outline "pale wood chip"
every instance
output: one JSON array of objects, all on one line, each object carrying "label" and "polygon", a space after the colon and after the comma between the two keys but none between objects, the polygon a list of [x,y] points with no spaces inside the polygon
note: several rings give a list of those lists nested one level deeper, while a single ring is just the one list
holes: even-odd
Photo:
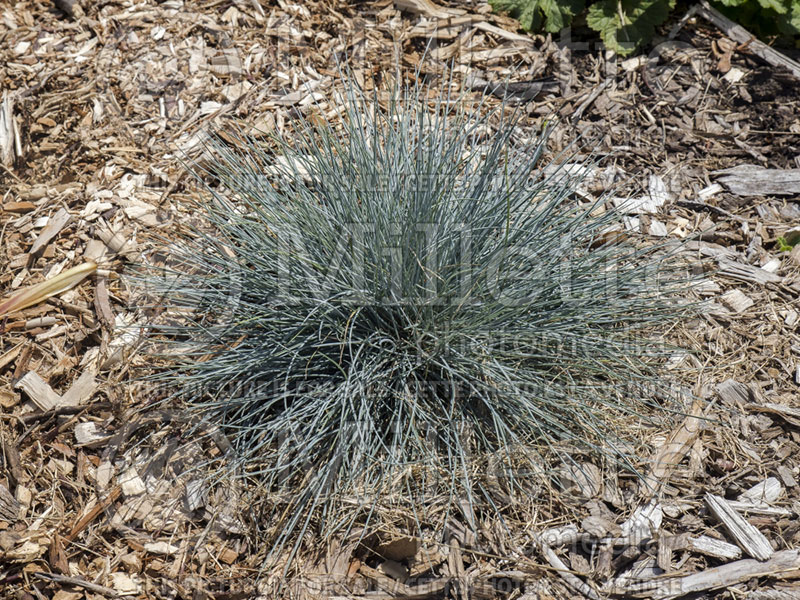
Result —
[{"label": "pale wood chip", "polygon": [[800,169],[769,169],[753,165],[744,164],[731,168],[714,172],[713,175],[717,176],[718,181],[734,194],[741,196],[760,196],[793,195],[800,194]]},{"label": "pale wood chip", "polygon": [[719,258],[718,262],[720,269],[720,274],[731,278],[749,283],[757,283],[763,285],[767,283],[775,283],[783,281],[783,277],[762,268],[723,258]]},{"label": "pale wood chip", "polygon": [[15,149],[18,142],[14,116],[13,103],[14,95],[8,90],[4,90],[3,94],[2,103],[0,103],[0,163],[9,166],[13,165],[15,158]]},{"label": "pale wood chip", "polygon": [[672,559],[673,549],[670,545],[669,539],[663,535],[658,541],[657,554],[657,564],[659,568],[666,572],[672,571]]},{"label": "pale wood chip", "polygon": [[147,489],[143,481],[134,466],[130,468],[120,475],[118,480],[123,493],[127,496],[137,496],[145,493]]},{"label": "pale wood chip", "polygon": [[755,504],[748,502],[732,501],[728,501],[730,507],[745,515],[757,515],[783,517],[790,517],[794,515],[793,511],[789,508],[775,507],[764,504]]},{"label": "pale wood chip", "polygon": [[639,545],[642,541],[653,538],[658,532],[661,526],[663,519],[663,511],[659,502],[652,498],[646,505],[638,507],[628,519],[620,525],[623,537],[628,538],[630,545]]},{"label": "pale wood chip", "polygon": [[136,252],[135,243],[125,239],[129,232],[123,231],[114,231],[108,228],[100,228],[97,232],[98,236],[103,242],[112,252],[117,253],[129,260],[136,260]]},{"label": "pale wood chip", "polygon": [[797,408],[775,403],[769,403],[757,404],[754,403],[745,405],[745,408],[754,412],[759,412],[775,414],[779,415],[789,423],[796,426],[800,427],[800,408]]},{"label": "pale wood chip", "polygon": [[716,391],[723,403],[736,406],[745,403],[751,402],[755,399],[752,390],[747,386],[732,379],[729,379],[717,385]]},{"label": "pale wood chip", "polygon": [[145,543],[144,546],[144,550],[149,553],[164,555],[169,555],[176,554],[180,548],[166,542],[160,541],[159,542]]},{"label": "pale wood chip", "polygon": [[724,498],[708,493],[705,497],[706,504],[715,516],[724,526],[743,551],[755,558],[762,561],[768,560],[775,552],[768,540],[759,530],[744,519]]},{"label": "pale wood chip", "polygon": [[[772,558],[765,562],[749,559],[741,560],[680,578],[672,578],[654,582],[649,597],[659,600],[672,600],[688,594],[706,590],[726,588],[735,584],[759,577],[782,577],[790,574],[794,577],[800,576],[800,550],[786,550],[773,553]],[[644,591],[640,585],[636,592]]]},{"label": "pale wood chip", "polygon": [[77,381],[62,395],[62,405],[67,406],[78,406],[88,400],[97,388],[97,384],[95,380],[94,373],[86,368],[81,374]]},{"label": "pale wood chip", "polygon": [[777,470],[778,474],[781,478],[786,487],[794,487],[798,484],[791,471],[791,470],[784,465],[778,465]]},{"label": "pale wood chip", "polygon": [[748,503],[756,505],[761,504],[772,504],[782,495],[784,490],[782,485],[778,479],[774,477],[769,477],[738,496],[737,501],[744,503]]},{"label": "pale wood chip", "polygon": [[724,559],[737,559],[741,557],[742,553],[741,549],[737,546],[718,539],[702,535],[700,536],[687,536],[686,548],[696,552],[717,558]]},{"label": "pale wood chip", "polygon": [[566,525],[564,526],[546,529],[536,536],[537,542],[544,544],[548,546],[555,547],[573,543],[579,539],[580,534],[576,525]]},{"label": "pale wood chip", "polygon": [[62,208],[49,218],[48,223],[40,233],[30,249],[30,254],[35,256],[52,240],[56,237],[69,221],[71,217],[68,211]]},{"label": "pale wood chip", "polygon": [[740,313],[745,311],[754,305],[754,301],[744,293],[738,289],[733,289],[722,295],[721,300],[725,306],[735,313]]},{"label": "pale wood chip", "polygon": [[24,392],[39,409],[43,411],[49,411],[61,405],[61,397],[35,372],[29,371],[16,383],[14,387]]}]

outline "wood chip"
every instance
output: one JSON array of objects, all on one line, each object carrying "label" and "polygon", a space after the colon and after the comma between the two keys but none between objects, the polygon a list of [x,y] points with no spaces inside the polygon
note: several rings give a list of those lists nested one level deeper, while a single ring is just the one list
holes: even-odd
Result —
[{"label": "wood chip", "polygon": [[775,403],[765,403],[761,404],[749,404],[745,406],[745,408],[754,412],[761,412],[775,414],[779,415],[789,423],[796,426],[800,427],[800,408],[796,408]]},{"label": "wood chip", "polygon": [[109,300],[105,277],[98,277],[95,291],[94,302],[96,311],[102,323],[107,327],[111,327],[114,325],[115,319]]},{"label": "wood chip", "polygon": [[70,215],[65,209],[61,208],[58,212],[49,219],[48,223],[40,233],[30,249],[30,254],[35,256],[51,241],[57,236],[70,220]]},{"label": "wood chip", "polygon": [[778,465],[777,470],[778,474],[786,487],[794,487],[798,484],[792,473],[791,470],[784,465]]},{"label": "wood chip", "polygon": [[50,542],[48,561],[52,570],[58,571],[64,574],[69,574],[69,567],[61,538],[56,532]]},{"label": "wood chip", "polygon": [[23,345],[22,341],[15,346],[4,353],[0,355],[0,370],[4,368],[8,365],[15,360],[22,350]]},{"label": "wood chip", "polygon": [[11,493],[6,486],[0,483],[0,520],[7,521],[13,523],[17,521],[21,505]]},{"label": "wood chip", "polygon": [[791,574],[796,578],[800,572],[800,550],[785,550],[773,554],[772,558],[765,562],[749,559],[741,560],[680,578],[663,579],[656,583],[648,596],[658,600],[671,600],[689,594],[705,590],[725,588],[758,577],[781,577]]},{"label": "wood chip", "polygon": [[35,372],[29,371],[16,383],[14,387],[24,392],[39,409],[43,411],[49,411],[61,405],[61,397]]},{"label": "wood chip", "polygon": [[36,205],[30,202],[9,202],[1,205],[0,207],[4,212],[23,213],[28,212],[35,209]]},{"label": "wood chip", "polygon": [[620,525],[622,532],[622,536],[629,539],[631,545],[639,545],[645,540],[652,539],[656,535],[660,528],[663,520],[663,511],[659,503],[654,498],[645,505],[638,507],[628,519]]},{"label": "wood chip", "polygon": [[767,283],[775,283],[783,281],[783,277],[770,272],[761,268],[724,258],[719,258],[718,261],[720,274],[734,279],[751,283],[757,283],[763,285]]},{"label": "wood chip", "polygon": [[790,195],[800,194],[800,169],[769,169],[753,165],[744,164],[735,167],[714,172],[719,182],[731,192],[739,196],[756,196],[760,197],[767,196]]},{"label": "wood chip", "polygon": [[13,165],[15,158],[15,149],[18,144],[17,128],[14,116],[13,103],[14,96],[9,90],[4,90],[3,94],[2,103],[0,103],[0,163],[9,166]]},{"label": "wood chip", "polygon": [[737,546],[718,539],[702,535],[697,537],[689,536],[686,544],[686,548],[699,553],[717,558],[729,560],[741,558],[742,553],[741,549]]},{"label": "wood chip", "polygon": [[143,481],[134,467],[131,467],[120,475],[118,480],[123,493],[128,497],[141,495],[147,491],[147,489]]},{"label": "wood chip", "polygon": [[89,400],[97,387],[94,375],[90,370],[86,369],[81,374],[77,381],[72,385],[68,391],[64,393],[61,399],[62,406],[78,406]]},{"label": "wood chip", "polygon": [[666,536],[662,536],[658,539],[657,556],[657,563],[660,569],[666,572],[672,571],[672,559],[673,549],[670,545],[669,540]]},{"label": "wood chip", "polygon": [[180,549],[179,547],[170,544],[166,542],[154,542],[150,543],[144,543],[144,550],[149,553],[155,554],[166,555],[172,555],[177,553]]},{"label": "wood chip", "polygon": [[769,506],[765,504],[755,504],[748,502],[732,501],[728,501],[729,506],[739,512],[745,515],[757,515],[779,517],[790,517],[794,514],[792,510],[788,508]]},{"label": "wood chip", "polygon": [[732,379],[729,379],[717,385],[716,390],[717,394],[724,404],[736,406],[746,403],[753,402],[755,399],[753,392],[749,387]]},{"label": "wood chip", "polygon": [[102,439],[107,439],[109,436],[99,431],[95,422],[89,421],[91,422],[76,423],[74,430],[74,435],[78,445],[83,445],[92,443]]},{"label": "wood chip", "polygon": [[770,477],[757,484],[745,492],[739,495],[737,499],[739,502],[753,504],[753,505],[770,504],[774,503],[782,495],[784,490],[782,485],[778,479],[774,477]]},{"label": "wood chip", "polygon": [[733,289],[722,295],[721,299],[722,303],[734,313],[740,313],[745,311],[754,305],[754,301],[749,297],[738,289]]},{"label": "wood chip", "polygon": [[115,486],[106,497],[92,505],[90,504],[91,508],[76,521],[68,535],[64,537],[65,540],[72,541],[100,514],[119,498],[121,491],[121,486]]},{"label": "wood chip", "polygon": [[743,551],[755,558],[762,561],[768,560],[773,555],[774,551],[768,540],[759,530],[744,519],[724,498],[708,493],[705,497],[706,504],[715,516],[724,526]]}]

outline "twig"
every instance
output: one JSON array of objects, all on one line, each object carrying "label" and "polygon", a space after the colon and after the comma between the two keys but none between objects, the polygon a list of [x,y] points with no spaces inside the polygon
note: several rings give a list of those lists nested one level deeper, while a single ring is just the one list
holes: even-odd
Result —
[{"label": "twig", "polygon": [[700,8],[701,7],[697,5],[693,5],[687,12],[670,31],[668,35],[668,40],[673,40],[688,21],[692,17],[697,13]]},{"label": "twig", "polygon": [[110,588],[89,582],[81,578],[41,572],[36,572],[32,575],[42,580],[81,587],[88,590],[114,598],[120,597],[116,591]]},{"label": "twig", "polygon": [[691,200],[678,200],[675,204],[688,208],[698,210],[703,210],[719,214],[743,223],[747,222],[747,219],[736,215],[726,210],[716,206],[711,205],[701,201]]},{"label": "twig", "polygon": [[89,408],[96,411],[97,410],[112,408],[111,402],[98,402],[88,406],[61,406],[45,411],[30,413],[19,418],[26,425],[39,421],[46,420],[56,417],[68,415],[74,415],[85,411]]},{"label": "twig", "polygon": [[730,38],[742,46],[747,51],[774,66],[781,66],[789,70],[795,78],[800,79],[800,64],[760,41],[744,28],[731,20],[709,5],[708,0],[701,0],[700,5],[696,12],[719,28]]},{"label": "twig", "polygon": [[98,515],[115,501],[121,495],[121,487],[118,485],[110,491],[108,495],[104,499],[100,501],[85,515],[76,522],[68,535],[63,537],[67,541],[73,541],[81,531],[85,529]]},{"label": "twig", "polygon": [[24,183],[12,170],[1,162],[0,163],[0,168],[1,168],[9,175],[13,178],[19,183]]},{"label": "twig", "polygon": [[564,581],[568,586],[582,594],[591,600],[600,600],[599,596],[588,584],[572,573],[563,561],[558,556],[552,548],[541,540],[537,535],[535,538],[542,554],[550,565]]},{"label": "twig", "polygon": [[593,91],[589,95],[576,110],[572,117],[572,122],[577,123],[583,113],[597,98],[609,84],[611,80],[607,79],[602,83],[595,87]]}]

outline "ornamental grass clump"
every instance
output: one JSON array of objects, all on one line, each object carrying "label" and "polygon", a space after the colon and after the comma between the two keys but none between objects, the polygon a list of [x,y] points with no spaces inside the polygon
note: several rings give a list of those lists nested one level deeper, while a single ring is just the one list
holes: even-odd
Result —
[{"label": "ornamental grass clump", "polygon": [[347,83],[339,116],[295,120],[291,132],[270,140],[229,132],[212,136],[192,170],[205,187],[207,201],[197,208],[196,226],[169,249],[169,265],[151,278],[166,309],[156,331],[176,345],[161,379],[186,401],[186,411],[224,432],[231,444],[224,473],[256,477],[280,509],[267,525],[281,544],[316,523],[329,532],[366,520],[382,497],[407,498],[419,519],[426,501],[500,505],[476,473],[489,463],[506,491],[525,490],[526,478],[556,458],[570,462],[581,452],[628,461],[632,446],[618,424],[626,419],[661,419],[677,406],[666,404],[656,370],[665,350],[654,334],[685,312],[671,252],[622,232],[620,215],[602,200],[587,203],[573,193],[580,182],[575,169],[540,163],[547,137],[525,138],[507,106],[490,107],[486,98],[470,105],[462,95],[435,94],[422,86],[369,95]]}]

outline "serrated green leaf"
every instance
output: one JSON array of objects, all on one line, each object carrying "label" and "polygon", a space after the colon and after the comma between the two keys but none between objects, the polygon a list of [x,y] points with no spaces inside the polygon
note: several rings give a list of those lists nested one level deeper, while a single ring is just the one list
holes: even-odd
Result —
[{"label": "serrated green leaf", "polygon": [[520,16],[520,23],[523,29],[527,31],[536,31],[541,29],[542,25],[542,17],[540,11],[536,10],[536,5],[534,2],[530,2],[528,6],[523,11]]},{"label": "serrated green leaf", "polygon": [[588,26],[599,33],[604,41],[609,45],[608,39],[616,39],[616,31],[620,26],[619,19],[616,8],[616,2],[612,0],[607,0],[596,3],[588,8],[587,19]]},{"label": "serrated green leaf", "polygon": [[570,25],[574,16],[580,13],[584,7],[584,0],[540,0],[540,4],[546,16],[545,29],[550,32],[557,32]]},{"label": "serrated green leaf", "polygon": [[735,7],[744,4],[750,0],[718,0],[719,4],[721,4],[724,6]]},{"label": "serrated green leaf", "polygon": [[670,10],[674,5],[674,0],[601,0],[590,7],[587,16],[587,24],[594,30],[599,32],[606,46],[622,56],[628,55],[644,43],[651,40],[655,32],[656,27],[666,21]]},{"label": "serrated green leaf", "polygon": [[796,2],[792,2],[790,16],[788,22],[791,28],[798,33],[800,33],[800,2],[794,1]]},{"label": "serrated green leaf", "polygon": [[557,32],[570,25],[574,16],[581,12],[584,7],[584,0],[488,0],[494,11],[507,13],[518,20],[522,28],[528,31],[535,31],[544,30],[553,33]]},{"label": "serrated green leaf", "polygon": [[766,9],[770,9],[780,14],[787,14],[787,8],[784,4],[782,0],[758,0],[758,2],[762,7]]}]

